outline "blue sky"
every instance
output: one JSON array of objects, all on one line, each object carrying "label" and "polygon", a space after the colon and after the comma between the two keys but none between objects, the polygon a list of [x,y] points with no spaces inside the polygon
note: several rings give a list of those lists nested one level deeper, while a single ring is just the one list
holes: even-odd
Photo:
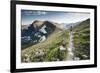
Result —
[{"label": "blue sky", "polygon": [[89,18],[90,18],[90,14],[89,13],[85,13],[79,12],[81,13],[77,12],[65,12],[51,11],[45,11],[37,10],[39,11],[35,10],[21,10],[21,15],[22,25],[26,25],[30,24],[34,21],[36,20],[47,21],[45,20],[54,22],[59,23],[72,23],[80,21],[85,20]]}]

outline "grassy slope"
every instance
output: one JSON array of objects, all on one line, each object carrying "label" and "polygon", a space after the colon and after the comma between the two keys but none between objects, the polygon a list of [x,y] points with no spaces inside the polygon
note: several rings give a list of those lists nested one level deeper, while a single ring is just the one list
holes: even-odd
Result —
[{"label": "grassy slope", "polygon": [[[66,51],[61,52],[63,51],[59,51],[59,47],[61,42],[62,42],[62,39],[65,43],[66,41],[66,49],[68,47],[69,35],[69,31],[63,30],[65,31],[61,31],[57,30],[56,31],[51,34],[53,35],[50,35],[48,39],[45,41],[37,44],[29,47],[25,49],[23,49],[21,53],[22,57],[22,63],[24,58],[25,58],[25,54],[27,54],[29,57],[31,62],[35,62],[46,61],[56,61],[57,59],[62,60],[64,60],[66,56]],[[45,53],[44,54],[43,56],[38,56],[38,57],[34,54],[38,51],[41,50]]]},{"label": "grassy slope", "polygon": [[75,56],[80,58],[82,60],[89,59],[90,57],[90,19],[89,19],[85,21],[76,26],[73,31],[74,31],[74,42],[75,52]]}]

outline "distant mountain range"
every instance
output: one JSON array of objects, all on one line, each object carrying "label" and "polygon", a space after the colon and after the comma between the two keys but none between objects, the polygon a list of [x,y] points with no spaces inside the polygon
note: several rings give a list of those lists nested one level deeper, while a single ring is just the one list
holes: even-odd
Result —
[{"label": "distant mountain range", "polygon": [[81,23],[82,22],[84,21],[78,21],[80,22],[70,23],[64,23],[60,24],[64,26],[61,26],[65,29],[70,29],[70,27],[73,27]]}]

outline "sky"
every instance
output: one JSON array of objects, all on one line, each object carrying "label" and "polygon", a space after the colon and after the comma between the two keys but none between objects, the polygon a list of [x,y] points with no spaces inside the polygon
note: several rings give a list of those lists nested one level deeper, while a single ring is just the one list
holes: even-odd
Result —
[{"label": "sky", "polygon": [[90,13],[76,12],[67,12],[53,11],[45,11],[37,10],[39,11],[35,10],[21,10],[21,19],[22,25],[26,25],[30,24],[34,21],[36,20],[45,21],[50,21],[58,23],[73,23],[85,20],[89,18],[90,18]]}]

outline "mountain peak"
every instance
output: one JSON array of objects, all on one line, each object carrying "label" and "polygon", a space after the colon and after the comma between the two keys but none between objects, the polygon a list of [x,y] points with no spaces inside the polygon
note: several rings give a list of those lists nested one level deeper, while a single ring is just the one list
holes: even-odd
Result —
[{"label": "mountain peak", "polygon": [[31,25],[32,26],[40,28],[45,25],[49,27],[56,27],[56,26],[53,22],[47,21],[36,20],[34,21],[33,22]]},{"label": "mountain peak", "polygon": [[36,20],[34,21],[33,21],[32,25],[38,27],[40,27],[44,22],[45,21]]}]

